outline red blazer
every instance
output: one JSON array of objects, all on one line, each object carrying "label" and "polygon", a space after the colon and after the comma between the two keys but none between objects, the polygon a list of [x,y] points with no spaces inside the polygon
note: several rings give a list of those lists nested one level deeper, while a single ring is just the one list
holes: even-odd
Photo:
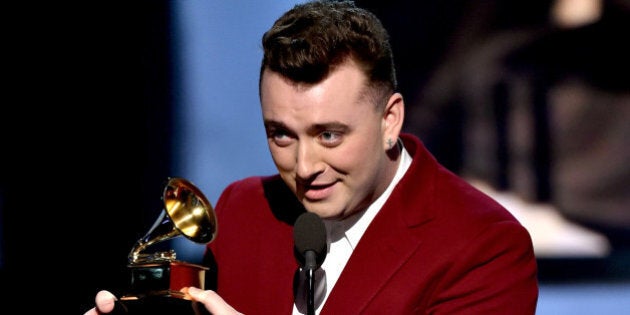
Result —
[{"label": "red blazer", "polygon": [[[322,314],[534,314],[538,296],[537,267],[530,236],[525,228],[503,207],[440,165],[415,136],[405,134],[400,136],[413,159],[411,166],[360,240],[322,310]],[[293,278],[298,265],[293,253],[292,224],[304,209],[278,175],[267,177],[251,177],[235,182],[227,187],[220,197],[215,208],[218,226],[217,237],[208,247],[205,258],[216,261],[217,292],[236,309],[247,314],[291,314],[293,306]]]}]

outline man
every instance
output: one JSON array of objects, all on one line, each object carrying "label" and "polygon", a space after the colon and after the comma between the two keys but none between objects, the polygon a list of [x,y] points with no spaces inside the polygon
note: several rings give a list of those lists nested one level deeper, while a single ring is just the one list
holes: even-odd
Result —
[{"label": "man", "polygon": [[[247,178],[233,183],[224,190],[215,207],[220,230],[205,256],[217,269],[217,290],[182,289],[193,299],[201,302],[214,314],[262,313],[277,314],[305,314],[306,308],[300,281],[293,282],[299,267],[294,254],[293,225],[297,217],[307,210],[325,220],[329,251],[315,278],[321,286],[314,299],[317,314],[408,314],[412,313],[451,314],[534,314],[537,300],[536,262],[529,234],[507,210],[440,165],[415,136],[401,133],[404,116],[403,96],[396,92],[395,70],[387,33],[374,14],[355,7],[352,2],[316,1],[297,5],[278,19],[262,39],[264,51],[260,75],[260,101],[271,155],[279,172],[277,176]],[[97,308],[108,312],[114,298],[106,292],[97,294]],[[97,314],[96,308],[85,314]]]}]

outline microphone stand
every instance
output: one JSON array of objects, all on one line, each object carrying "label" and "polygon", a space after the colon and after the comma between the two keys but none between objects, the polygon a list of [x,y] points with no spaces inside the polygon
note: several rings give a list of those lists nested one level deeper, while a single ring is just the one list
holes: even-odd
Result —
[{"label": "microphone stand", "polygon": [[315,279],[314,272],[317,268],[316,259],[316,255],[314,251],[309,250],[305,252],[305,261],[307,289],[307,315],[315,315],[314,299],[315,285]]}]

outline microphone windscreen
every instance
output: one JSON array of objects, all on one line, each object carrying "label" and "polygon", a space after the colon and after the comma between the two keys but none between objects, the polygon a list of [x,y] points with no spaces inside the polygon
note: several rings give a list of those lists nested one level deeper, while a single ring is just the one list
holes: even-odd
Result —
[{"label": "microphone windscreen", "polygon": [[322,219],[316,214],[309,212],[305,212],[298,217],[294,225],[294,231],[293,229],[296,257],[303,267],[306,260],[304,256],[307,251],[315,251],[317,266],[321,266],[327,254],[326,229]]}]

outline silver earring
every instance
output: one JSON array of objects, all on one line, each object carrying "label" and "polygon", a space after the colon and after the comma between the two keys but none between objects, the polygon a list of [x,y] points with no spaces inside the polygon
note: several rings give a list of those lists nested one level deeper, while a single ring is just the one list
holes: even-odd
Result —
[{"label": "silver earring", "polygon": [[391,149],[393,146],[393,140],[390,138],[387,139],[388,149]]}]

